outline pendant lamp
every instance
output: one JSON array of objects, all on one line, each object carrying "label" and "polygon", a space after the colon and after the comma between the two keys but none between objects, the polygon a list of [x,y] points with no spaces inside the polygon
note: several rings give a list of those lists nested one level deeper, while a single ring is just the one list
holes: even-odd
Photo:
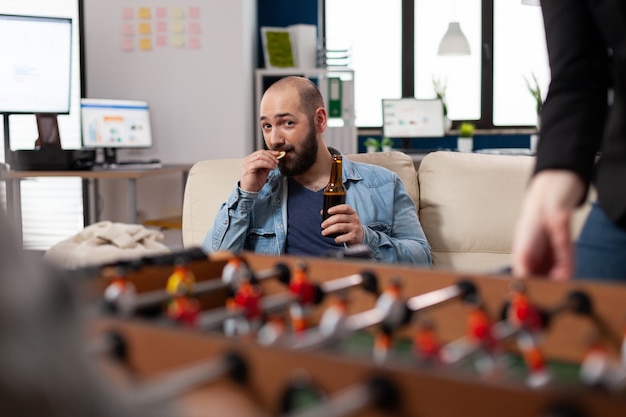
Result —
[{"label": "pendant lamp", "polygon": [[470,47],[467,39],[461,30],[459,22],[450,22],[447,31],[439,44],[438,53],[439,56],[451,56],[470,55]]}]

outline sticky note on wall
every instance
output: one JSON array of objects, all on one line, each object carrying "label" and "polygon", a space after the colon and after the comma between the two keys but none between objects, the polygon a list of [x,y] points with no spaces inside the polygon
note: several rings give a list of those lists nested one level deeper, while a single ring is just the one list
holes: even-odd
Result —
[{"label": "sticky note on wall", "polygon": [[152,42],[150,38],[141,38],[139,41],[139,49],[144,50],[151,50],[152,48]]},{"label": "sticky note on wall", "polygon": [[144,21],[143,23],[139,23],[138,28],[138,33],[144,35],[146,35],[151,33],[151,27],[150,23],[146,23]]},{"label": "sticky note on wall", "polygon": [[151,17],[151,12],[150,8],[146,7],[140,7],[138,10],[138,17],[141,19],[150,19]]}]

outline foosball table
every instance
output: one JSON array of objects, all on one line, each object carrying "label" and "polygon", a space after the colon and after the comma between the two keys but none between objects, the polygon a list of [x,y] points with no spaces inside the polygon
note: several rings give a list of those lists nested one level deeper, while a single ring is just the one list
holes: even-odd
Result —
[{"label": "foosball table", "polygon": [[107,265],[94,271],[92,279],[82,281],[92,313],[89,320],[90,342],[113,383],[145,399],[165,398],[175,404],[184,416],[425,416],[613,417],[626,415],[626,364],[624,356],[624,319],[626,315],[626,286],[580,281],[558,283],[539,278],[519,280],[503,275],[475,275],[431,270],[352,259],[340,260],[302,257],[220,253],[208,256],[188,249],[160,260],[136,265]]}]

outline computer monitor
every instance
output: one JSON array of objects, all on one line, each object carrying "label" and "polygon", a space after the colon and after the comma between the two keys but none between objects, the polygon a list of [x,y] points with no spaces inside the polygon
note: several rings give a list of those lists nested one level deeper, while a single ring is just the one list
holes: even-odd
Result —
[{"label": "computer monitor", "polygon": [[[69,114],[70,108],[72,54],[72,18],[0,14],[0,89],[0,113],[4,114],[5,126],[8,126],[8,114],[36,114],[37,118],[39,137],[37,143],[42,147],[46,146],[61,147],[57,121],[57,114]],[[11,149],[7,142],[4,149]]]},{"label": "computer monitor", "polygon": [[83,98],[80,105],[81,109],[82,144],[85,149],[104,149],[104,163],[113,164],[117,163],[116,150],[126,148],[149,148],[153,146],[149,106],[148,102],[144,100],[110,99]]},{"label": "computer monitor", "polygon": [[397,99],[382,99],[383,119],[383,136],[393,138],[443,137],[445,132],[445,127],[443,109],[443,105],[440,99],[436,99],[399,98]]}]

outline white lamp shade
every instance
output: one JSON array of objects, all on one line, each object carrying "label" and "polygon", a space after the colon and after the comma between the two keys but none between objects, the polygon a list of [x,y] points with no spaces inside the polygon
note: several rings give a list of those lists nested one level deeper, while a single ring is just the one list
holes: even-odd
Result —
[{"label": "white lamp shade", "polygon": [[524,5],[539,6],[540,6],[540,0],[523,0],[520,2]]},{"label": "white lamp shade", "polygon": [[438,55],[470,55],[470,47],[467,39],[461,30],[459,22],[450,22],[447,31],[441,41],[438,50]]}]

